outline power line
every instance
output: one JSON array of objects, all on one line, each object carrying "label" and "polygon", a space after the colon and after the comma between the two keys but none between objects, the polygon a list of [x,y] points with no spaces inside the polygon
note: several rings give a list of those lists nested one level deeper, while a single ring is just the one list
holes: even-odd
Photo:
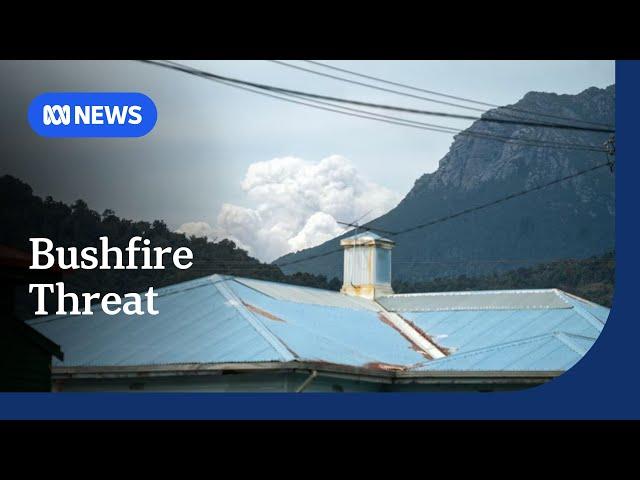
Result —
[{"label": "power line", "polygon": [[[582,175],[606,166],[611,168],[613,164],[612,160],[595,166],[535,187],[511,194],[494,201],[474,207],[422,224],[418,225],[396,232],[383,232],[396,236],[447,221],[454,218],[502,203],[511,199],[516,198]],[[286,94],[324,98],[337,101],[342,100],[331,97],[319,96],[312,94],[262,85],[221,76],[175,63],[162,63],[154,61],[142,60],[145,62],[199,76],[203,76],[225,84],[229,84],[247,90],[239,85],[248,85],[256,88],[273,90]],[[319,254],[288,262],[276,264],[279,268],[341,252],[341,248]],[[555,128],[568,128],[595,131],[605,131],[568,126],[563,126],[543,125]],[[272,95],[268,95],[287,101],[295,103],[305,103]],[[366,230],[381,231],[376,228],[365,226],[358,226]],[[373,107],[376,104],[365,104]],[[315,105],[314,108],[323,108]],[[444,112],[435,112],[440,115]],[[514,123],[507,120],[506,123]]]},{"label": "power line", "polygon": [[[277,60],[269,60],[271,62],[287,67],[348,83],[366,87],[376,90],[430,102],[483,113],[488,109],[485,108],[478,108],[451,102],[444,101],[387,88],[382,87],[334,75],[329,74],[281,61]],[[490,104],[485,105],[497,108],[520,111],[533,115],[547,116],[553,118],[602,126],[610,127],[610,125],[594,122],[571,119],[571,118],[545,114],[540,114],[506,106],[502,107],[498,105]],[[349,73],[353,75],[363,76],[369,78],[373,78],[377,81],[395,84],[394,82],[388,82],[384,80],[364,75],[342,69],[338,69]],[[501,111],[499,112],[494,112],[509,118],[518,119],[524,119],[521,117]],[[328,68],[333,68],[331,66],[312,61],[306,61],[310,63],[319,64]],[[404,86],[404,88],[410,88],[416,90],[421,90],[413,87]],[[430,91],[429,92],[438,95],[449,96]],[[473,100],[463,99],[468,102]],[[480,104],[485,102],[476,102]]]},{"label": "power line", "polygon": [[[392,81],[342,68],[316,61],[310,60],[303,61],[326,68],[379,82],[429,94],[485,106],[486,107],[505,109],[521,113],[540,116],[600,126],[611,127],[611,125],[603,123],[571,118],[557,115],[538,112],[511,106],[503,106],[496,104],[447,94]],[[396,91],[395,93],[403,94],[405,93]],[[314,73],[322,74],[319,71]],[[465,108],[463,105],[459,107]]]},{"label": "power line", "polygon": [[150,60],[140,60],[143,62],[192,74],[264,90],[282,94],[291,94],[314,99],[325,100],[380,109],[389,110],[440,117],[508,124],[572,130],[587,131],[605,133],[615,133],[615,129],[607,128],[585,127],[564,124],[535,122],[524,120],[512,120],[487,117],[477,117],[446,112],[432,111],[367,102],[323,95],[278,87],[219,75],[179,64],[174,62],[166,63]]},{"label": "power line", "polygon": [[[575,261],[598,263],[615,262],[614,258],[564,258],[555,257],[551,258],[511,258],[489,259],[449,260],[394,260],[394,265],[454,265],[501,264],[549,263],[568,262],[577,262]],[[283,264],[229,265],[224,261],[214,262],[205,262],[200,265],[195,265],[189,269],[189,271],[202,272],[206,272],[214,270],[249,272],[258,271],[262,268],[264,272],[273,271],[286,264]],[[156,271],[152,271],[151,274],[161,274],[167,272]],[[325,254],[341,252],[343,250],[333,250]]]},{"label": "power line", "polygon": [[280,267],[284,267],[299,263],[305,261],[313,260],[313,259],[325,257],[332,254],[337,253],[341,253],[343,249],[336,249],[330,251],[304,258],[293,261],[282,263],[278,263],[274,264]]},{"label": "power line", "polygon": [[531,188],[516,192],[496,200],[466,209],[434,220],[398,231],[394,232],[387,231],[383,231],[365,225],[359,227],[367,230],[378,231],[389,235],[396,236],[444,222],[464,215],[470,213],[494,206],[513,199],[560,183],[572,179],[601,168],[607,167],[611,168],[613,161],[609,161],[551,181]]},{"label": "power line", "polygon": [[[383,233],[387,235],[395,235],[395,232],[390,231],[376,228],[368,227],[365,225],[363,225],[359,227],[361,228],[368,231],[374,231],[379,233]],[[337,223],[344,226],[355,227],[355,225],[354,224],[349,222],[338,221],[335,223]]]},{"label": "power line", "polygon": [[[379,229],[365,225],[359,226],[362,230],[375,231],[394,236],[398,236],[406,233],[438,224],[474,212],[500,204],[513,199],[560,183],[580,176],[605,167],[611,167],[612,163],[611,160],[594,166],[554,180],[528,189],[522,190],[490,202],[469,208],[434,220],[398,231],[393,232]],[[292,265],[301,262],[323,257],[334,253],[341,252],[341,248],[316,255],[285,263],[277,264],[279,267]],[[343,222],[338,222],[344,225],[356,226]]]},{"label": "power line", "polygon": [[581,258],[559,258],[545,258],[495,259],[483,259],[461,260],[443,260],[445,261],[433,260],[399,261],[394,260],[394,264],[442,264],[446,265],[457,264],[514,264],[538,262],[541,263],[552,263],[563,262],[586,261],[597,263],[612,262],[616,260],[609,258]]},{"label": "power line", "polygon": [[[594,145],[569,143],[531,139],[524,137],[515,138],[487,133],[456,129],[452,127],[415,121],[399,117],[390,116],[374,112],[348,107],[324,101],[308,99],[296,94],[284,93],[280,95],[306,100],[307,101],[294,100],[255,89],[210,77],[206,72],[166,60],[166,66],[170,67],[175,66],[179,71],[187,73],[231,87],[279,100],[344,115],[376,121],[385,123],[441,133],[455,134],[519,145],[543,148],[553,148],[599,152],[605,152],[605,148]],[[153,62],[153,64],[163,66],[164,64]],[[327,108],[319,105],[329,106],[333,108]]]},{"label": "power line", "polygon": [[[461,131],[449,127],[403,119],[357,109],[342,106],[338,106],[328,102],[306,99],[307,102],[287,98],[237,84],[227,81],[209,77],[206,73],[195,69],[191,73],[181,69],[181,71],[205,78],[231,87],[276,99],[288,102],[322,110],[365,119],[380,121],[386,123],[416,128],[443,133],[456,133]],[[346,112],[338,109],[342,109],[357,112],[363,112],[363,115],[358,115]],[[314,104],[332,105],[336,108],[326,108]],[[282,94],[290,97],[305,98],[298,95],[290,94]],[[388,119],[395,119],[398,121],[388,121]],[[153,63],[156,65],[163,65],[158,63]]]},{"label": "power line", "polygon": [[[400,117],[395,117],[369,111],[337,105],[333,103],[316,100],[307,100],[312,102],[350,111],[363,113],[382,118],[392,120],[390,123],[398,125],[417,128],[424,127],[429,127],[424,129],[441,133],[455,134],[491,140],[497,140],[506,143],[545,148],[557,148],[573,150],[580,150],[600,152],[607,152],[607,147],[587,144],[579,144],[542,140],[523,137],[512,137],[494,134],[486,132],[481,132],[466,130],[462,130],[442,125],[421,122]],[[295,98],[305,98],[300,96],[292,94],[285,94]],[[264,92],[254,91],[254,93],[262,94]],[[314,105],[302,104],[313,107]],[[372,120],[377,120],[374,118],[368,118]]]},{"label": "power line", "polygon": [[412,98],[423,100],[430,102],[479,112],[484,112],[486,109],[467,106],[451,102],[443,101],[399,91],[369,84],[321,72],[296,65],[277,60],[269,60],[271,62],[294,69],[345,82],[377,90],[400,95]]}]

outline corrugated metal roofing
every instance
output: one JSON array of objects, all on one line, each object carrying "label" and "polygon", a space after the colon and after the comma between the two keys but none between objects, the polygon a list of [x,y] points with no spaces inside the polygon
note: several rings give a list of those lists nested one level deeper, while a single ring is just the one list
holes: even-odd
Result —
[{"label": "corrugated metal roofing", "polygon": [[109,366],[154,365],[188,363],[214,363],[276,361],[286,360],[270,342],[252,325],[244,319],[237,308],[230,303],[214,285],[211,278],[207,277],[158,290],[155,305],[160,313],[156,315],[129,316],[122,314],[110,316],[96,308],[93,316],[46,317],[29,322],[35,329],[62,346],[64,354],[64,362],[55,361],[54,366]]},{"label": "corrugated metal roofing", "polygon": [[[317,289],[262,281],[214,275],[157,290],[156,308],[161,312],[154,316],[105,315],[98,307],[93,316],[46,317],[30,321],[32,326],[63,347],[65,363],[56,362],[54,366],[130,366],[204,363],[313,361],[360,367],[384,364],[420,371],[433,369],[478,370],[563,370],[574,363],[591,345],[602,329],[608,315],[608,309],[556,290],[489,292],[457,292],[442,294],[396,295],[380,299],[380,305],[373,301]],[[440,360],[430,360],[381,315],[382,306],[397,312],[419,332],[446,351],[448,356]]]},{"label": "corrugated metal roofing", "polygon": [[562,371],[567,370],[580,360],[595,341],[595,338],[582,337],[559,332],[555,332],[475,350],[432,361],[415,368],[414,371],[492,371]]},{"label": "corrugated metal roofing", "polygon": [[[353,308],[335,306],[332,299],[329,304],[323,305],[285,300],[268,296],[245,285],[246,281],[231,281],[227,284],[244,306],[254,313],[270,331],[301,359],[356,366],[365,366],[370,363],[382,363],[394,365],[411,365],[425,360],[424,356],[414,350],[409,342],[381,319],[378,313],[369,308]],[[338,293],[326,292],[332,294],[325,298],[336,296],[351,299]],[[288,286],[281,290],[289,290]],[[345,301],[346,306],[352,304]]]},{"label": "corrugated metal roofing", "polygon": [[388,310],[399,312],[477,310],[550,309],[572,308],[570,304],[556,290],[548,289],[544,290],[515,290],[493,291],[457,292],[399,294],[379,298],[378,302]]},{"label": "corrugated metal roofing", "polygon": [[235,280],[241,284],[275,299],[290,302],[360,310],[380,311],[381,307],[376,303],[365,298],[349,296],[333,291],[266,281],[251,279],[240,278],[236,277]]},{"label": "corrugated metal roofing", "polygon": [[432,312],[404,312],[403,316],[432,337],[437,344],[450,350],[451,353],[459,353],[500,344],[560,331],[572,334],[596,338],[602,329],[602,324],[598,326],[574,309],[561,309],[517,310],[495,310]]}]

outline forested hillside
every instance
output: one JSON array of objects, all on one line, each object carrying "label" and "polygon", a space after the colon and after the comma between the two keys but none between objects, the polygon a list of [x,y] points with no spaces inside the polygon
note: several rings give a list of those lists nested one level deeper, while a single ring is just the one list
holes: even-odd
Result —
[{"label": "forested hillside", "polygon": [[[341,287],[338,281],[328,282],[325,277],[303,273],[286,275],[276,266],[262,263],[227,239],[212,243],[205,238],[187,237],[183,234],[172,232],[161,219],[152,222],[121,219],[111,209],[100,213],[93,210],[81,199],[70,205],[54,200],[50,197],[43,199],[33,194],[32,187],[9,175],[0,178],[0,244],[31,252],[30,237],[45,237],[51,239],[55,246],[80,248],[97,245],[100,236],[108,236],[110,246],[125,248],[132,236],[139,236],[150,239],[152,246],[173,247],[187,246],[193,251],[194,265],[186,270],[176,269],[172,262],[167,262],[164,270],[73,270],[64,278],[66,290],[74,292],[122,293],[144,291],[152,285],[156,288],[216,273],[256,278],[334,289]],[[35,295],[27,295],[26,286],[19,296],[18,308],[21,317],[31,317],[34,309]]]},{"label": "forested hillside", "polygon": [[521,289],[528,288],[557,288],[605,306],[610,307],[612,302],[615,279],[615,256],[613,251],[600,256],[577,260],[565,260],[542,264],[527,268],[520,268],[506,272],[472,277],[464,275],[451,278],[439,278],[429,281],[412,283],[399,281],[393,283],[395,293],[488,290]]}]

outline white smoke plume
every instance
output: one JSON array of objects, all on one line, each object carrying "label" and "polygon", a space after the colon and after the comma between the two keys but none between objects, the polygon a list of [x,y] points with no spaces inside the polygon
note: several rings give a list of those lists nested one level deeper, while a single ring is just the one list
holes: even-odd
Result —
[{"label": "white smoke plume", "polygon": [[256,163],[249,166],[241,186],[255,208],[247,208],[225,203],[217,216],[217,225],[213,227],[204,222],[191,222],[183,224],[178,230],[189,235],[206,236],[210,238],[229,238],[258,258],[264,261],[271,261],[284,254],[315,246],[344,232],[345,228],[336,221],[353,221],[366,214],[365,221],[378,217],[393,208],[399,201],[399,195],[364,178],[346,157],[332,155],[316,163],[293,157],[284,157]]}]

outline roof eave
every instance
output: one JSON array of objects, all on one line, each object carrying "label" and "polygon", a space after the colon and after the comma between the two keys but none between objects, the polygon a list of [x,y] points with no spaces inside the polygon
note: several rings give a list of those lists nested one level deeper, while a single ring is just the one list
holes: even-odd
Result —
[{"label": "roof eave", "polygon": [[135,378],[170,376],[195,376],[220,375],[230,373],[274,373],[278,372],[315,371],[320,375],[336,378],[344,378],[381,383],[391,383],[406,384],[410,383],[433,384],[472,384],[476,383],[507,384],[539,384],[561,375],[562,371],[402,371],[368,368],[334,364],[323,362],[306,362],[295,361],[287,362],[221,363],[215,364],[188,364],[133,366],[55,367],[52,370],[54,380],[74,379]]}]

